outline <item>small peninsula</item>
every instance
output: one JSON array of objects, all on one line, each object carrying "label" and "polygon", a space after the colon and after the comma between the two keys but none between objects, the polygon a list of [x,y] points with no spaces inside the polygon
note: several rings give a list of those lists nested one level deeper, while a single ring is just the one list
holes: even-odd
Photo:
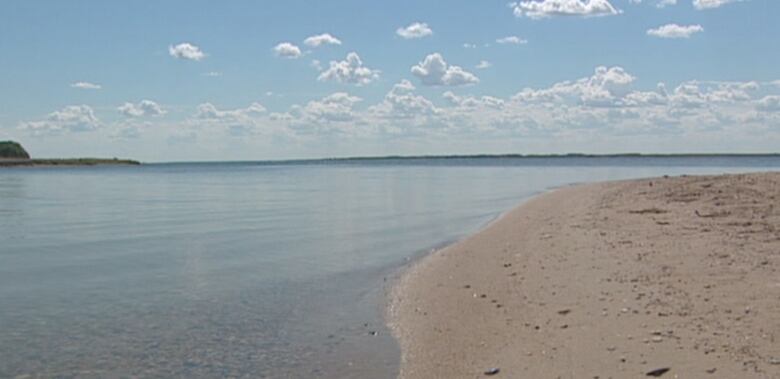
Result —
[{"label": "small peninsula", "polygon": [[35,166],[84,166],[107,165],[140,165],[139,161],[114,158],[109,159],[101,158],[73,158],[67,159],[45,158],[37,158],[33,159],[20,143],[12,141],[0,141],[0,167]]}]

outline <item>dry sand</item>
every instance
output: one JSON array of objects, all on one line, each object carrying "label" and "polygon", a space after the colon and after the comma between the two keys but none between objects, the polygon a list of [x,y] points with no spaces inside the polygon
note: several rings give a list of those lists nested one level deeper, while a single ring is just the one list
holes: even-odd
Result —
[{"label": "dry sand", "polygon": [[408,270],[393,291],[388,309],[390,325],[402,346],[401,378],[473,378],[486,376],[485,371],[493,367],[501,370],[492,377],[521,378],[645,378],[652,370],[670,368],[661,378],[780,378],[780,173],[721,176],[663,178],[574,186],[543,194],[512,211],[482,231],[461,242],[427,256]]}]

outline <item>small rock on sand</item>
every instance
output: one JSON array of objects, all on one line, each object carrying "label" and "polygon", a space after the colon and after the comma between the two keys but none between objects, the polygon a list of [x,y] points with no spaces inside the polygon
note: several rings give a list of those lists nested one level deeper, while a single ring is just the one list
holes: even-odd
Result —
[{"label": "small rock on sand", "polygon": [[488,368],[484,373],[485,375],[490,376],[498,374],[500,371],[500,369],[498,368]]},{"label": "small rock on sand", "polygon": [[659,377],[670,371],[670,368],[666,367],[662,368],[660,368],[652,370],[646,373],[646,376]]}]

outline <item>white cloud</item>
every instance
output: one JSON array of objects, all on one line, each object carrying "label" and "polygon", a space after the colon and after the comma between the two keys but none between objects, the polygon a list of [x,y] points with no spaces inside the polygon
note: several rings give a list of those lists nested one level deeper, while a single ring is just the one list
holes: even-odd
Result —
[{"label": "white cloud", "polygon": [[485,60],[481,60],[475,67],[475,68],[480,69],[486,69],[492,67],[492,63],[489,63],[491,62]]},{"label": "white cloud", "polygon": [[350,52],[343,61],[331,61],[328,69],[322,72],[318,77],[318,81],[334,81],[359,85],[366,85],[379,77],[379,71],[368,68],[364,66],[362,61],[356,52]]},{"label": "white cloud", "polygon": [[307,46],[316,47],[329,44],[336,45],[340,45],[343,43],[339,39],[327,33],[311,36],[305,39],[304,42]]},{"label": "white cloud", "polygon": [[693,34],[705,31],[701,25],[689,25],[667,24],[656,28],[647,30],[647,35],[663,38],[670,38],[674,39],[681,38],[689,38]]},{"label": "white cloud", "polygon": [[491,96],[483,96],[480,98],[469,96],[459,96],[450,91],[447,91],[441,95],[452,105],[461,107],[474,108],[490,107],[491,108],[500,108],[504,106],[505,102],[504,100]]},{"label": "white cloud", "polygon": [[434,53],[429,55],[421,62],[411,68],[412,74],[419,78],[424,85],[437,86],[455,86],[475,84],[480,80],[473,74],[462,69],[461,67],[448,64],[439,53]]},{"label": "white cloud", "polygon": [[764,97],[757,102],[756,107],[759,110],[767,112],[771,112],[780,111],[780,96],[774,95],[770,95]]},{"label": "white cloud", "polygon": [[586,17],[616,15],[622,12],[617,9],[607,0],[525,0],[527,1],[511,2],[510,6],[517,17],[525,16],[533,19],[537,19],[554,16],[579,16]]},{"label": "white cloud", "polygon": [[181,43],[177,45],[169,45],[169,52],[170,56],[180,59],[185,59],[197,61],[201,60],[206,57],[206,54],[202,52],[198,46],[193,45],[189,43]]},{"label": "white cloud", "polygon": [[434,33],[429,26],[425,23],[415,22],[405,27],[401,27],[396,30],[396,34],[400,36],[405,39],[414,39],[421,38],[432,35]]},{"label": "white cloud", "polygon": [[260,115],[266,113],[266,108],[261,104],[256,102],[251,104],[247,108],[243,108],[231,110],[220,110],[211,103],[205,103],[198,105],[195,117],[199,119],[212,120],[243,120],[241,119]]},{"label": "white cloud", "polygon": [[67,131],[74,132],[82,132],[95,130],[100,126],[100,122],[95,115],[93,109],[86,105],[75,105],[73,106],[67,106],[61,110],[50,113],[45,120],[39,121],[24,122],[19,125],[20,129],[28,131],[34,135],[59,134]]},{"label": "white cloud", "polygon": [[472,43],[464,43],[463,46],[464,48],[471,49],[477,48],[477,45]]},{"label": "white cloud", "polygon": [[262,134],[275,137],[262,140],[291,139],[297,144],[321,144],[322,138],[339,137],[328,141],[361,145],[362,137],[380,141],[383,145],[418,141],[426,146],[440,144],[448,148],[464,146],[489,146],[490,141],[503,141],[510,150],[526,141],[532,149],[535,142],[552,143],[567,141],[567,148],[576,148],[584,143],[606,149],[655,149],[667,146],[652,141],[667,143],[694,138],[721,138],[728,141],[722,131],[731,131],[731,136],[758,134],[780,124],[780,88],[769,82],[736,82],[690,81],[668,86],[661,84],[647,88],[633,88],[641,83],[623,67],[598,67],[589,75],[536,88],[525,88],[510,98],[461,94],[454,89],[443,94],[441,103],[435,104],[417,91],[418,83],[402,80],[396,83],[381,100],[363,107],[363,99],[345,92],[339,92],[314,100],[291,106],[287,112],[269,112],[257,104],[237,109],[221,109],[209,103],[201,104],[192,118],[185,122],[204,136],[208,133],[224,133],[235,136]]},{"label": "white cloud", "polygon": [[626,72],[622,67],[613,67],[609,68],[599,65],[592,76],[572,82],[568,81],[557,83],[547,89],[535,90],[527,88],[517,93],[512,99],[518,101],[536,103],[552,102],[588,105],[588,106],[607,107],[621,105],[620,99],[630,91],[629,86],[634,82],[635,77]]},{"label": "white cloud", "polygon": [[318,71],[322,71],[323,69],[321,62],[321,61],[315,59],[311,61],[310,66],[316,70]]},{"label": "white cloud", "polygon": [[[656,2],[656,7],[659,8],[663,8],[667,6],[675,5],[677,4],[677,0],[655,0]],[[634,4],[638,4],[642,3],[642,0],[629,0],[630,3]]]},{"label": "white cloud", "polygon": [[276,45],[273,49],[276,56],[291,59],[296,59],[302,56],[302,53],[299,47],[291,43],[287,42],[283,42]]},{"label": "white cloud", "polygon": [[387,94],[382,102],[370,108],[369,112],[383,119],[410,119],[427,116],[439,112],[432,102],[420,95],[414,94],[415,86],[409,81],[405,79],[394,85],[390,92]]},{"label": "white cloud", "polygon": [[209,72],[207,72],[202,74],[203,76],[212,77],[219,77],[223,75],[221,72],[213,71]]},{"label": "white cloud", "polygon": [[726,4],[741,1],[743,0],[692,0],[693,7],[699,10],[717,8]]},{"label": "white cloud", "polygon": [[344,92],[336,92],[318,100],[313,100],[303,105],[293,105],[287,113],[273,113],[268,116],[270,120],[285,126],[300,136],[314,133],[327,134],[334,132],[345,133],[350,132],[354,134],[361,133],[356,127],[361,124],[360,115],[354,108],[362,99]]},{"label": "white cloud", "polygon": [[82,82],[84,81],[80,82],[76,82],[71,84],[70,87],[79,89],[98,90],[102,88],[102,86],[101,85],[88,82]]},{"label": "white cloud", "polygon": [[362,101],[359,97],[353,96],[343,92],[338,92],[327,96],[320,100],[309,102],[300,110],[305,116],[318,121],[337,122],[344,122],[353,120],[355,118],[353,110],[354,105]]},{"label": "white cloud", "polygon": [[156,102],[149,100],[143,100],[135,104],[127,102],[117,108],[120,113],[128,117],[158,116],[167,113]]},{"label": "white cloud", "polygon": [[526,44],[528,41],[517,36],[508,36],[502,38],[496,39],[496,43],[503,44]]}]

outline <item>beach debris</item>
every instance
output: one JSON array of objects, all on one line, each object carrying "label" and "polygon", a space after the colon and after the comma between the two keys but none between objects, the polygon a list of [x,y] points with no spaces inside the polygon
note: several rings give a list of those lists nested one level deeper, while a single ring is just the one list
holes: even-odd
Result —
[{"label": "beach debris", "polygon": [[712,374],[716,372],[717,370],[717,368],[713,368],[705,370],[707,373]]},{"label": "beach debris", "polygon": [[375,331],[371,330],[373,331],[369,331],[369,333],[371,336],[375,336],[379,333],[376,331]]},{"label": "beach debris", "polygon": [[769,364],[774,365],[780,365],[780,358],[770,358],[769,360]]},{"label": "beach debris", "polygon": [[496,367],[492,367],[494,368],[490,368],[484,371],[484,375],[490,376],[498,374],[500,371],[500,369]]},{"label": "beach debris", "polygon": [[664,368],[660,368],[652,370],[646,373],[646,376],[659,377],[660,377],[672,369],[668,367],[662,367]]},{"label": "beach debris", "polygon": [[572,311],[569,309],[561,309],[563,310],[559,310],[557,313],[561,315],[566,315]]}]

